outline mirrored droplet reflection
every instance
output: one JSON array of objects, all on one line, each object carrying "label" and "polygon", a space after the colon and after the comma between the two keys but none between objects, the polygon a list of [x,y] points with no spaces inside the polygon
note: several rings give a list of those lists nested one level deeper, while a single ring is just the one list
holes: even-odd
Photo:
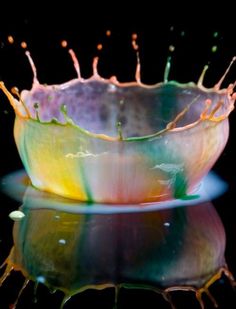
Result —
[{"label": "mirrored droplet reflection", "polygon": [[[149,308],[178,308],[175,303],[175,292],[180,291],[185,292],[187,300],[189,294],[194,295],[196,308],[207,308],[206,303],[216,307],[218,295],[214,295],[211,291],[212,286],[227,277],[230,284],[234,286],[234,279],[227,267],[225,259],[226,236],[223,224],[211,202],[202,201],[193,205],[179,207],[152,209],[143,211],[133,212],[112,211],[88,212],[80,210],[89,209],[89,205],[85,207],[75,203],[66,213],[61,205],[70,201],[51,194],[39,191],[30,186],[26,187],[17,174],[11,176],[12,181],[19,184],[18,193],[26,189],[23,197],[23,203],[19,210],[26,216],[20,221],[14,222],[13,233],[14,245],[2,268],[2,275],[0,279],[0,285],[5,286],[16,271],[21,272],[25,278],[15,303],[11,308],[20,308],[21,300],[34,283],[36,287],[45,286],[51,291],[62,291],[59,295],[60,302],[53,302],[55,308],[74,308],[75,304],[74,299],[88,290],[99,290],[94,298],[104,290],[109,290],[112,295],[110,302],[106,308],[131,308],[123,306],[126,298],[122,296],[135,290],[147,292],[147,302],[153,299]],[[80,306],[80,299],[76,306],[83,308],[89,308],[85,305]],[[34,296],[33,291],[31,295],[32,301],[30,308],[34,308],[32,304]],[[58,208],[54,207],[58,200]],[[108,206],[101,208],[105,211]]]}]

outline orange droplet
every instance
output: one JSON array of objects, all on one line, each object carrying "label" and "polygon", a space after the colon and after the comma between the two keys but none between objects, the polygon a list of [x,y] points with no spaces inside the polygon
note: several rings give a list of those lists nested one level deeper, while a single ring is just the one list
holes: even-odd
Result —
[{"label": "orange droplet", "polygon": [[62,40],[61,42],[61,46],[64,48],[66,48],[68,44],[66,40]]},{"label": "orange droplet", "polygon": [[133,33],[132,36],[132,40],[137,40],[138,36],[136,33]]},{"label": "orange droplet", "polygon": [[111,31],[109,30],[106,31],[106,36],[109,36],[107,37],[111,36]]},{"label": "orange droplet", "polygon": [[9,35],[8,38],[7,38],[9,43],[12,44],[14,43],[14,39],[13,36]]},{"label": "orange droplet", "polygon": [[27,47],[27,43],[24,41],[21,42],[21,47],[24,49],[28,48]]},{"label": "orange droplet", "polygon": [[97,47],[98,50],[102,50],[103,47],[102,44],[98,44]]},{"label": "orange droplet", "polygon": [[135,42],[133,39],[132,44],[134,50],[138,50],[139,48],[139,47],[136,42],[136,40]]}]

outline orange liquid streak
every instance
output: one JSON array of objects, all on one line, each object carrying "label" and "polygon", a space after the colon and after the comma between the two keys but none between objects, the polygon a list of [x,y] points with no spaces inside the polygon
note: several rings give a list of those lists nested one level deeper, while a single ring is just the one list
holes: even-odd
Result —
[{"label": "orange liquid streak", "polygon": [[37,70],[32,58],[29,51],[26,51],[25,53],[27,57],[31,67],[33,74],[33,83],[35,84],[39,84],[39,82],[37,78]]},{"label": "orange liquid streak", "polygon": [[70,50],[68,51],[72,59],[74,65],[75,71],[76,69],[77,75],[79,80],[82,80],[80,68],[79,62],[74,51],[72,49],[68,49]]},{"label": "orange liquid streak", "polygon": [[16,308],[20,298],[23,292],[29,283],[31,281],[28,279],[27,278],[24,282],[24,283],[18,294],[17,298],[13,305],[12,304],[11,309],[15,309]]}]

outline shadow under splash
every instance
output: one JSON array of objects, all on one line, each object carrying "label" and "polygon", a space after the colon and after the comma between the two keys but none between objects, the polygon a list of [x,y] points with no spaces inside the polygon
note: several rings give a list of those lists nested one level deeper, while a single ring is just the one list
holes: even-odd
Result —
[{"label": "shadow under splash", "polygon": [[[25,192],[20,210],[25,216],[19,221],[14,223],[13,232],[14,245],[8,257],[2,267],[3,273],[0,279],[0,287],[6,281],[12,271],[19,271],[25,276],[25,281],[14,304],[11,308],[15,308],[23,292],[31,281],[35,282],[36,287],[40,284],[47,286],[51,291],[59,290],[64,293],[61,308],[74,296],[88,289],[99,289],[114,288],[115,293],[114,308],[119,308],[119,293],[121,288],[150,290],[162,296],[172,309],[176,307],[171,295],[176,291],[192,291],[195,295],[200,307],[205,308],[203,294],[207,296],[216,308],[218,303],[208,289],[224,275],[228,278],[230,283],[235,286],[234,278],[227,267],[224,255],[226,243],[224,227],[214,207],[211,202],[201,202],[191,206],[175,207],[140,212],[114,213],[96,213],[76,211],[80,207],[74,208],[73,213],[62,210],[49,208],[55,205],[55,198],[50,199],[50,193],[42,197],[42,193],[29,185]],[[40,202],[43,198],[43,205],[40,209]],[[21,182],[22,188],[26,186]]]}]

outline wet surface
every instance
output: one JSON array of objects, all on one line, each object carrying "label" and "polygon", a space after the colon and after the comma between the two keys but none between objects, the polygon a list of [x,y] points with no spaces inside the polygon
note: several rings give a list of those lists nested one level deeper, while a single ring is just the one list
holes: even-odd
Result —
[{"label": "wet surface", "polygon": [[[115,296],[115,286],[120,288],[118,297],[117,308],[130,308],[131,304],[138,308],[144,308],[141,303],[150,303],[150,308],[157,306],[164,308],[190,306],[194,308],[213,308],[216,303],[221,308],[232,308],[228,306],[236,303],[234,281],[231,275],[235,272],[234,256],[235,252],[234,243],[235,236],[234,231],[232,205],[225,204],[232,196],[231,185],[226,193],[210,202],[203,202],[181,207],[181,200],[177,207],[158,207],[143,211],[136,208],[135,213],[132,208],[128,211],[117,210],[108,211],[106,206],[99,205],[93,212],[74,202],[70,207],[70,201],[66,200],[68,209],[65,213],[65,200],[49,194],[43,194],[29,185],[24,173],[20,171],[9,175],[2,179],[2,186],[8,195],[1,193],[1,200],[4,206],[1,211],[1,224],[0,237],[1,263],[8,262],[1,270],[0,308],[14,308],[9,305],[17,302],[17,308],[40,308],[49,303],[53,302],[55,308],[59,308],[64,299],[63,290],[68,297],[75,294],[63,307],[70,308],[79,305],[83,308],[98,305],[104,308],[113,308]],[[225,185],[212,176],[209,188],[218,183]],[[21,218],[10,210],[18,210],[25,215]],[[101,291],[90,289],[91,285],[96,288],[107,288]],[[13,219],[8,218],[10,212]],[[55,290],[62,290],[57,292],[50,294]]]}]

